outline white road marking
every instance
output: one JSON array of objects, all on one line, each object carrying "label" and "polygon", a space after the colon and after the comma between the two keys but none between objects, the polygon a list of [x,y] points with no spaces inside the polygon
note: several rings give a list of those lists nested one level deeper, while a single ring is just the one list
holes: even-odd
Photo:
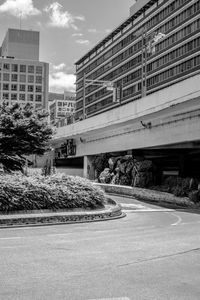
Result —
[{"label": "white road marking", "polygon": [[125,209],[125,210],[122,209],[123,212],[128,213],[137,213],[142,212],[140,213],[145,212],[170,212],[174,210],[168,209],[160,209],[148,208],[148,209],[146,208],[144,209],[133,210],[129,210]]},{"label": "white road marking", "polygon": [[171,225],[171,226],[175,226],[179,225],[182,221],[182,218],[179,216],[173,213],[170,213],[178,219],[177,222],[176,222],[172,224]]},{"label": "white road marking", "polygon": [[139,209],[146,208],[146,207],[140,204],[129,204],[121,203],[119,204],[123,207],[121,208],[128,208]]},{"label": "white road marking", "polygon": [[174,211],[173,209],[158,207],[150,207],[139,204],[128,204],[120,203],[121,207],[122,207],[122,211],[126,213],[127,212],[133,212],[131,213],[136,212],[163,212]]},{"label": "white road marking", "polygon": [[103,298],[89,299],[87,300],[130,300],[130,298],[126,297],[119,297],[121,298],[117,297],[119,298]]},{"label": "white road marking", "polygon": [[0,246],[0,249],[12,249],[15,248],[13,249],[20,248],[26,248],[30,247],[28,246],[15,245],[11,246]]},{"label": "white road marking", "polygon": [[2,237],[4,238],[0,238],[0,240],[14,240],[24,238],[22,237]]}]

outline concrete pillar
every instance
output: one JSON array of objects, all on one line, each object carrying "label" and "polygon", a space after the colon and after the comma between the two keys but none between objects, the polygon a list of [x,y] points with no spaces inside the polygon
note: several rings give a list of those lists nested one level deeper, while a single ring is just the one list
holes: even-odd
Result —
[{"label": "concrete pillar", "polygon": [[95,178],[95,172],[94,168],[92,164],[93,156],[84,156],[84,169],[83,174],[84,178],[91,179],[89,180],[94,180]]}]

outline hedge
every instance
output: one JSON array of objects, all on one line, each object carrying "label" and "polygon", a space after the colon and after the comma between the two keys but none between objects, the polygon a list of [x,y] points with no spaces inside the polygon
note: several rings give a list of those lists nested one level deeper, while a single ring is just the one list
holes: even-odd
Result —
[{"label": "hedge", "polygon": [[19,174],[11,175],[0,175],[0,212],[5,213],[14,211],[46,209],[54,210],[61,209],[75,209],[73,208],[91,209],[102,208],[106,202],[106,197],[103,191],[97,187],[96,187],[88,180],[78,177],[69,176],[62,174],[58,174],[47,177],[37,175],[28,177]]}]

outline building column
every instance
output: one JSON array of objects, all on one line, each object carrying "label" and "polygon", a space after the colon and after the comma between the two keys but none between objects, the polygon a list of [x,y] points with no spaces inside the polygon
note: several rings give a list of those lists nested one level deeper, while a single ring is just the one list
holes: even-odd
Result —
[{"label": "building column", "polygon": [[84,156],[84,167],[83,174],[84,178],[91,179],[89,180],[94,180],[95,178],[95,172],[94,168],[92,164],[93,158],[93,156]]}]

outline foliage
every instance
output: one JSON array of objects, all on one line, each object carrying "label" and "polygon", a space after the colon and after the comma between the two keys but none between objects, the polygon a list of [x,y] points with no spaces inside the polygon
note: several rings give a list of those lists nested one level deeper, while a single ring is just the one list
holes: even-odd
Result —
[{"label": "foliage", "polygon": [[47,209],[55,210],[58,209],[69,209],[78,208],[91,209],[104,207],[103,206],[106,200],[104,192],[97,188],[89,181],[79,177],[67,176],[63,174],[59,174],[47,177],[39,176],[41,175],[27,177],[19,174],[12,175],[6,174],[8,175],[0,175],[0,212],[8,212],[24,210]]},{"label": "foliage", "polygon": [[96,176],[98,179],[100,175],[103,170],[108,167],[108,158],[111,156],[108,154],[102,154],[94,156],[94,158],[92,163],[94,168],[96,172]]},{"label": "foliage", "polygon": [[[159,190],[164,192],[168,192],[173,194],[178,197],[190,197],[190,193],[191,194],[191,198],[193,197],[193,191],[195,191],[198,187],[198,180],[193,178],[188,178],[190,177],[184,178],[172,176],[170,176],[166,178],[163,185],[162,186],[150,187],[153,189]],[[194,193],[195,196],[197,194],[195,193]],[[192,199],[193,203],[195,200],[193,201]]]},{"label": "foliage", "polygon": [[[21,169],[24,162],[23,156],[33,154],[42,155],[46,151],[47,147],[52,135],[52,129],[48,126],[46,120],[48,114],[40,110],[41,111],[34,111],[31,105],[27,104],[23,107],[17,103],[11,106],[4,103],[0,105],[0,162],[4,165],[7,170],[17,169]],[[13,161],[17,168],[13,167],[12,161]]]},{"label": "foliage", "polygon": [[189,197],[190,201],[192,201],[194,203],[200,203],[200,190],[194,190],[196,191],[192,191],[189,193]]}]

